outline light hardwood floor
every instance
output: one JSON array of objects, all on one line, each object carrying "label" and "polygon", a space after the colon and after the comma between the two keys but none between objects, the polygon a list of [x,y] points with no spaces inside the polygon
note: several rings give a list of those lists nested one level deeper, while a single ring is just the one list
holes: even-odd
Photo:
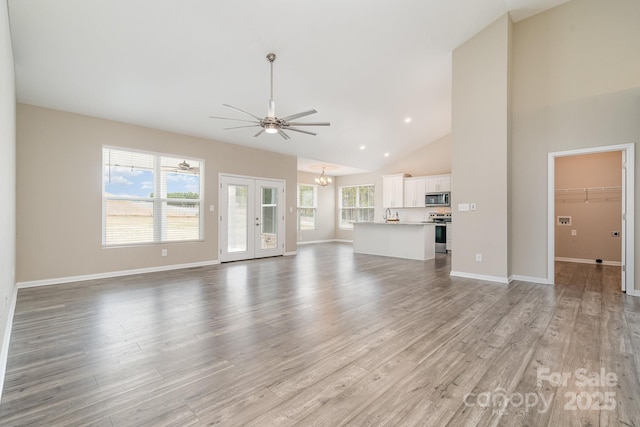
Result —
[{"label": "light hardwood floor", "polygon": [[351,245],[338,243],[299,246],[298,255],[161,273],[19,290],[0,412],[0,425],[120,426],[211,425],[423,426],[502,425],[556,426],[640,424],[640,299],[619,292],[619,267],[557,263],[557,286],[517,282],[507,285],[451,277],[448,254],[426,262],[353,254]]}]

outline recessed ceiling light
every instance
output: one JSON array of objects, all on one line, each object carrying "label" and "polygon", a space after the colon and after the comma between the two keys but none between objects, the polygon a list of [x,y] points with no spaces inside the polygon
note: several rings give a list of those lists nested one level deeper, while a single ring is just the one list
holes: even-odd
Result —
[{"label": "recessed ceiling light", "polygon": [[358,148],[361,150],[365,150],[366,146],[362,145]]},{"label": "recessed ceiling light", "polygon": [[411,117],[406,117],[404,120],[405,123],[410,123],[412,121]]},{"label": "recessed ceiling light", "polygon": [[384,153],[385,158],[386,157],[389,157],[390,154],[387,152],[388,153]]}]

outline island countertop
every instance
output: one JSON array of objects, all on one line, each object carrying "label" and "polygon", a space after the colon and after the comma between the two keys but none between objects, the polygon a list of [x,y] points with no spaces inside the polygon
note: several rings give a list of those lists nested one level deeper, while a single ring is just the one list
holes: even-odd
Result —
[{"label": "island countertop", "polygon": [[354,252],[359,253],[394,257],[418,260],[427,260],[435,257],[435,222],[397,222],[388,222],[354,223]]},{"label": "island countertop", "polygon": [[435,225],[439,223],[434,222],[419,222],[387,221],[376,221],[374,222],[366,223],[369,224],[390,225]]}]

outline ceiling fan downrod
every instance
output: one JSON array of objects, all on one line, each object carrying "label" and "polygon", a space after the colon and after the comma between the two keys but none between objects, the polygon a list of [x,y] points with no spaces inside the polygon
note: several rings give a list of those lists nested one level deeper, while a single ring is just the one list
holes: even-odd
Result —
[{"label": "ceiling fan downrod", "polygon": [[275,105],[273,93],[273,64],[277,56],[273,53],[269,53],[266,57],[270,63],[270,97],[268,105],[268,117],[275,118]]}]

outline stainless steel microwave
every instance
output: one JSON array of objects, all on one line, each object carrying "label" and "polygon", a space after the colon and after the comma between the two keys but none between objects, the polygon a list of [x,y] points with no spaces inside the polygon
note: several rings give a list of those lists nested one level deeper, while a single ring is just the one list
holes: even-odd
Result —
[{"label": "stainless steel microwave", "polygon": [[440,207],[444,206],[446,207],[450,206],[450,192],[440,192],[436,193],[427,193],[425,196],[425,207]]}]

